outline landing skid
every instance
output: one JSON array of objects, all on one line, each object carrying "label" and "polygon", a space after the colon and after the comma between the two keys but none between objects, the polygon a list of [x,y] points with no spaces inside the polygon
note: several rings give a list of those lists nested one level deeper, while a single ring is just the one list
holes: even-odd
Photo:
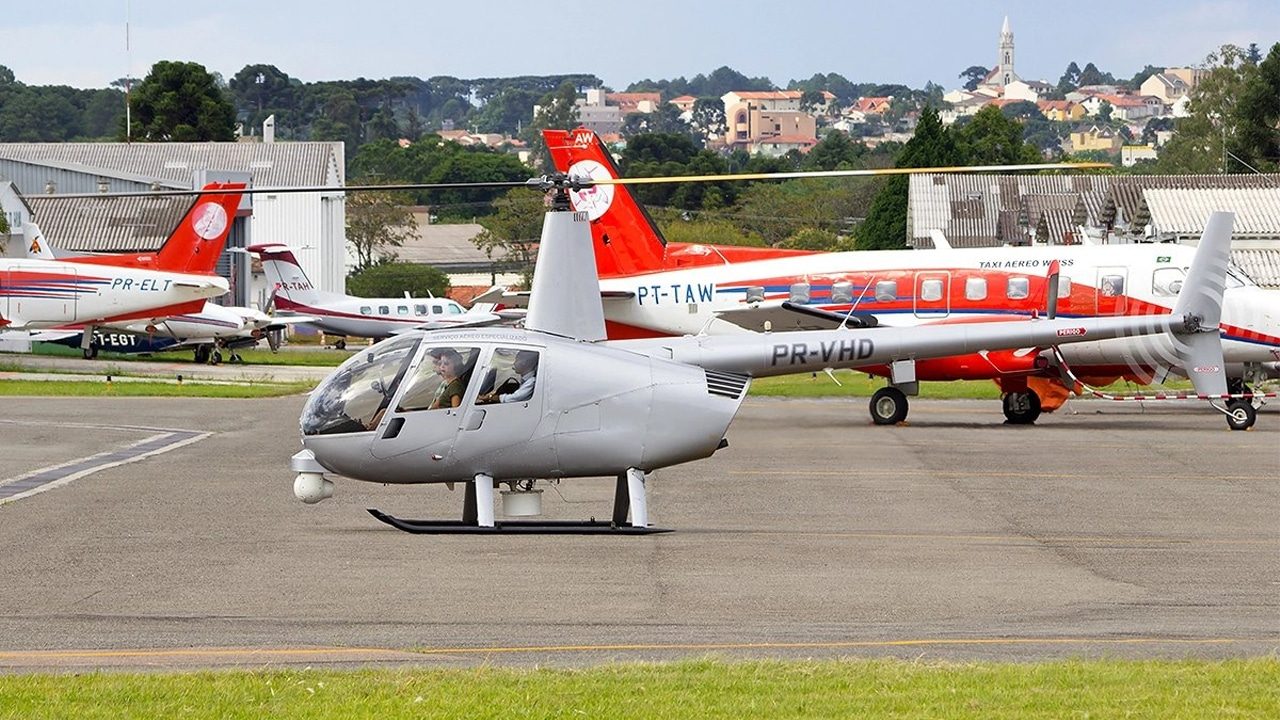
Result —
[{"label": "landing skid", "polygon": [[480,526],[459,521],[409,520],[395,517],[369,507],[368,511],[374,518],[402,531],[415,534],[570,534],[605,535],[642,535],[672,532],[673,530],[653,527],[637,527],[629,525],[618,525],[604,521],[564,521],[520,520],[496,521],[493,526]]}]

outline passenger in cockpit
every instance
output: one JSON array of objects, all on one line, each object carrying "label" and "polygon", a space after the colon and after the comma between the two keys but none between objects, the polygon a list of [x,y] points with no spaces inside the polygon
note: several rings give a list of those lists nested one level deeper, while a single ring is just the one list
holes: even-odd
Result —
[{"label": "passenger in cockpit", "polygon": [[470,378],[470,373],[464,358],[453,347],[430,351],[436,371],[443,380],[434,399],[428,409],[452,408],[460,406]]}]

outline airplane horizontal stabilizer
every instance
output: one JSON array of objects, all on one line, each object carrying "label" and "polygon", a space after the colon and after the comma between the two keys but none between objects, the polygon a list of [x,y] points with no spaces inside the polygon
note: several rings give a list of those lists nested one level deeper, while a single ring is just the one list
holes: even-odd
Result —
[{"label": "airplane horizontal stabilizer", "polygon": [[877,318],[868,314],[843,314],[787,301],[757,303],[719,312],[716,317],[748,330],[759,332],[770,331],[831,330],[842,326],[850,328],[869,328],[878,326]]}]

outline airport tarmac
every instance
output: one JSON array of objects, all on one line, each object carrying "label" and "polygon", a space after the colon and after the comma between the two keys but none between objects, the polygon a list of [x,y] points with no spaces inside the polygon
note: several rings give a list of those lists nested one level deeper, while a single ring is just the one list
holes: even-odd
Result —
[{"label": "airport tarmac", "polygon": [[[649,536],[413,536],[375,522],[366,506],[409,518],[457,518],[462,494],[439,487],[389,487],[339,480],[335,499],[305,507],[292,496],[288,457],[298,449],[297,418],[303,397],[252,400],[6,398],[0,428],[0,493],[22,478],[31,488],[0,506],[0,668],[6,671],[370,665],[571,665],[687,657],[897,657],[935,659],[1039,660],[1072,657],[1242,657],[1280,652],[1280,411],[1268,406],[1251,432],[1234,432],[1204,407],[1079,401],[1031,426],[1007,426],[991,401],[915,401],[906,427],[874,427],[866,420],[866,401],[748,399],[729,432],[730,446],[704,461],[655,473],[650,480],[650,520],[676,532]],[[546,516],[570,519],[609,515],[612,480],[564,481],[544,493]]]}]

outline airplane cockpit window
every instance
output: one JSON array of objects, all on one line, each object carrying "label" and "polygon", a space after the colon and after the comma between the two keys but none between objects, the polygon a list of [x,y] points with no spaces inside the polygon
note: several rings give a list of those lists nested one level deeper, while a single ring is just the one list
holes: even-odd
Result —
[{"label": "airplane cockpit window", "polygon": [[1152,285],[1153,296],[1161,297],[1174,297],[1179,294],[1185,278],[1185,273],[1181,268],[1171,267],[1158,268],[1153,272]]},{"label": "airplane cockpit window", "polygon": [[455,304],[451,304],[447,306],[447,310],[448,314],[462,314],[464,311],[459,305]]},{"label": "airplane cockpit window", "polygon": [[536,350],[508,348],[497,348],[490,361],[490,366],[484,375],[476,401],[477,404],[501,403],[524,403],[532,398],[535,390],[540,354]]},{"label": "airplane cockpit window", "polygon": [[471,380],[479,353],[478,347],[467,347],[444,346],[429,348],[423,360],[415,371],[396,409],[397,412],[456,408],[461,404]]},{"label": "airplane cockpit window", "polygon": [[1227,288],[1250,286],[1256,285],[1252,278],[1233,262],[1228,265],[1226,284]]},{"label": "airplane cockpit window", "polygon": [[981,277],[970,277],[966,279],[965,290],[965,299],[971,301],[978,301],[986,299],[988,292],[986,279]]},{"label": "airplane cockpit window", "polygon": [[368,431],[374,429],[397,389],[422,337],[419,333],[388,339],[352,356],[314,390],[305,407],[301,422],[303,435],[337,434]]},{"label": "airplane cockpit window", "polygon": [[882,302],[890,302],[896,300],[897,294],[897,285],[896,281],[878,281],[875,287],[875,300]]},{"label": "airplane cockpit window", "polygon": [[1029,295],[1029,278],[1021,276],[1016,276],[1008,278],[1006,295],[1008,299],[1026,299]]}]

